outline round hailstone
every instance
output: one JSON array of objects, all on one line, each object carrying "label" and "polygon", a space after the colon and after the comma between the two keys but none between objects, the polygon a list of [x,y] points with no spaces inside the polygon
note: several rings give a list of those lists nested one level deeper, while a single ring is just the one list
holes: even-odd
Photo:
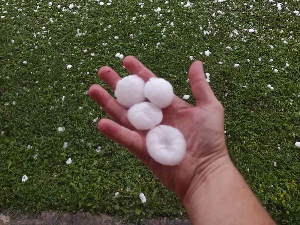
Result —
[{"label": "round hailstone", "polygon": [[117,100],[122,106],[129,108],[132,106],[145,100],[144,91],[145,82],[141,78],[136,75],[130,75],[125,77],[117,83],[115,92],[114,93]]},{"label": "round hailstone", "polygon": [[169,82],[162,78],[150,78],[150,80],[146,83],[144,91],[145,95],[145,96],[150,102],[154,104],[160,108],[164,108],[169,106],[171,104],[174,97],[173,88],[171,84]]},{"label": "round hailstone", "polygon": [[184,137],[182,133],[177,129],[170,126],[160,125],[149,131],[146,137],[146,144],[149,155],[156,161],[164,165],[173,166],[180,164],[184,158],[186,150],[186,142]]},{"label": "round hailstone", "polygon": [[163,115],[162,110],[155,105],[149,102],[141,102],[143,103],[136,104],[129,109],[127,113],[127,116],[129,121],[136,129],[141,130],[149,130],[160,124],[163,118]]}]

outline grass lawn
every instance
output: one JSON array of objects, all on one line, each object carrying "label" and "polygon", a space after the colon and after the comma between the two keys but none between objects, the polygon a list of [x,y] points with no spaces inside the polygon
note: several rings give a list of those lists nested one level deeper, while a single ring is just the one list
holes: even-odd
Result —
[{"label": "grass lawn", "polygon": [[[210,74],[210,84],[225,108],[226,119],[225,126],[228,148],[232,159],[266,209],[279,224],[300,224],[300,149],[295,147],[295,142],[300,140],[300,52],[300,0],[289,0],[282,4],[277,1],[258,0],[246,1],[219,1],[208,0],[194,1],[190,6],[187,2],[146,0],[113,1],[77,0],[69,1],[1,0],[0,7],[0,208],[14,212],[19,211],[37,212],[49,209],[65,211],[87,211],[114,215],[127,220],[136,221],[149,217],[186,217],[185,212],[175,195],[163,187],[146,167],[119,145],[107,139],[96,130],[97,121],[108,116],[86,94],[89,86],[95,83],[103,84],[97,77],[97,68],[108,64],[123,76],[128,75],[116,53],[135,56],[160,77],[168,79],[173,85],[177,96],[191,94],[187,80],[187,71],[193,60],[204,60],[205,71]],[[138,197],[141,192],[145,194],[147,201],[144,205]],[[29,179],[25,182],[21,182],[24,175]],[[66,162],[69,158],[73,160],[69,166]],[[187,101],[193,104],[195,100],[191,98]]]}]

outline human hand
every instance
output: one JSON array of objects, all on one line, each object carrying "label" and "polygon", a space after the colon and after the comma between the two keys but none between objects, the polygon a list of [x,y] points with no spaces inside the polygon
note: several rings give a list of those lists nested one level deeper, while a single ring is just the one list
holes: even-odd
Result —
[{"label": "human hand", "polygon": [[[196,106],[187,103],[180,98],[175,96],[171,105],[163,110],[163,120],[161,124],[169,125],[178,129],[182,132],[186,140],[187,146],[187,151],[184,159],[178,166],[166,166],[156,162],[149,155],[146,148],[146,137],[147,131],[139,131],[134,129],[127,119],[127,109],[120,105],[105,89],[100,86],[95,84],[91,86],[88,93],[116,122],[108,119],[101,119],[98,124],[99,131],[126,147],[142,161],[155,175],[165,186],[176,193],[182,202],[187,201],[194,193],[200,184],[212,173],[224,164],[230,162],[226,146],[224,132],[224,113],[222,105],[216,98],[205,78],[202,62],[196,61],[191,66],[189,70],[189,82],[196,102]],[[123,60],[123,64],[131,74],[136,74],[146,82],[150,78],[156,76],[133,56],[128,56]],[[106,66],[101,68],[98,72],[99,77],[105,82],[115,91],[117,82],[121,79],[117,73],[109,67]]]}]

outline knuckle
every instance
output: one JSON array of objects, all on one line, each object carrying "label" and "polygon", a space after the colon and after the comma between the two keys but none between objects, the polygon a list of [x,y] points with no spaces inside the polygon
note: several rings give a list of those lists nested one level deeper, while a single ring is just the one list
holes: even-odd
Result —
[{"label": "knuckle", "polygon": [[218,102],[214,103],[214,108],[215,110],[223,113],[224,112],[224,108],[222,104],[220,103],[222,102],[216,101]]}]

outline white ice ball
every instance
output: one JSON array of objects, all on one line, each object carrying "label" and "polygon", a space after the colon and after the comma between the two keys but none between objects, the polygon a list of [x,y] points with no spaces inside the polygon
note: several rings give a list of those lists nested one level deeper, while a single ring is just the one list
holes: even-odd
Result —
[{"label": "white ice ball", "polygon": [[117,100],[122,106],[129,108],[132,106],[145,100],[144,92],[145,82],[141,78],[136,75],[129,75],[118,81],[115,92],[114,93]]},{"label": "white ice ball", "polygon": [[151,79],[147,82],[146,83],[144,91],[145,95],[145,96],[150,102],[154,104],[160,108],[164,108],[169,106],[171,104],[174,97],[173,88],[171,84],[169,82],[162,78],[149,78]]},{"label": "white ice ball", "polygon": [[184,137],[182,133],[177,129],[170,126],[163,125],[159,125],[149,131],[146,137],[146,144],[149,155],[156,161],[164,165],[173,166],[180,164],[184,158],[186,151],[186,142]]},{"label": "white ice ball", "polygon": [[136,129],[141,130],[149,130],[160,124],[163,118],[163,115],[162,110],[153,104],[149,102],[143,102],[134,105],[128,110],[127,115],[129,121]]}]

